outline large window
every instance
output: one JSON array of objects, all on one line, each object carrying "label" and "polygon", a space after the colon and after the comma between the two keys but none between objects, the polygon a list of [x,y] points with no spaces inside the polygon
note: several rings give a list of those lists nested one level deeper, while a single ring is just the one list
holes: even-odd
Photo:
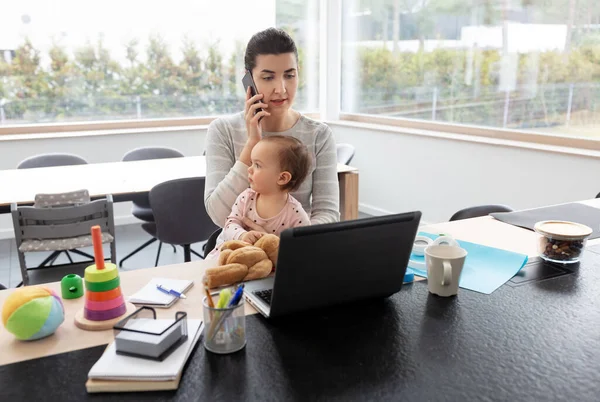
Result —
[{"label": "large window", "polygon": [[467,124],[600,138],[600,3],[595,0],[343,0],[342,112]]},{"label": "large window", "polygon": [[81,121],[161,118],[217,115],[242,110],[244,93],[241,83],[245,45],[253,33],[271,26],[282,27],[294,37],[300,50],[301,78],[296,108],[306,111],[316,111],[318,107],[318,65],[319,13],[318,0],[265,0],[259,4],[243,0],[212,1],[184,0],[159,1],[135,0],[106,0],[91,3],[78,0],[19,0],[0,3],[0,125]]}]

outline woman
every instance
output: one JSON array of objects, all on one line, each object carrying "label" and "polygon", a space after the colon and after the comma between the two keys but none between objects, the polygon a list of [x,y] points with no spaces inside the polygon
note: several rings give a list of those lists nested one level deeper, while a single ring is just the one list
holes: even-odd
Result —
[{"label": "woman", "polygon": [[[282,30],[271,28],[254,35],[248,43],[245,55],[245,69],[251,72],[258,91],[258,95],[252,96],[247,92],[244,112],[231,116],[220,118],[212,122],[208,129],[207,140],[207,169],[205,195],[205,205],[208,213],[217,226],[223,226],[238,195],[248,188],[248,169],[251,164],[250,156],[253,148],[263,136],[278,135],[293,136],[306,145],[313,161],[307,178],[297,191],[292,194],[300,203],[310,217],[311,225],[339,221],[339,191],[337,175],[337,161],[335,144],[330,128],[324,124],[305,117],[292,108],[298,85],[298,57],[296,47],[291,37]],[[263,230],[251,221],[243,221],[252,230]],[[263,110],[256,113],[257,108]]]}]

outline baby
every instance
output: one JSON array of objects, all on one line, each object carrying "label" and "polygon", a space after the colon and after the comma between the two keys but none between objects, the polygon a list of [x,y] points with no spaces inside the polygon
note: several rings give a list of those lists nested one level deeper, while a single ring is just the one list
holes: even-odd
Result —
[{"label": "baby", "polygon": [[[206,259],[216,258],[220,254],[218,250],[222,243],[229,240],[240,240],[253,244],[266,233],[278,235],[285,229],[301,226],[310,225],[310,219],[300,204],[290,193],[298,189],[308,174],[311,166],[311,160],[306,146],[295,137],[275,135],[264,138],[254,146],[251,155],[252,164],[248,169],[250,187],[239,195],[232,208],[231,214],[227,219],[222,232],[217,240],[215,248]],[[252,230],[248,231],[242,221],[246,218],[263,228],[265,232]]]}]

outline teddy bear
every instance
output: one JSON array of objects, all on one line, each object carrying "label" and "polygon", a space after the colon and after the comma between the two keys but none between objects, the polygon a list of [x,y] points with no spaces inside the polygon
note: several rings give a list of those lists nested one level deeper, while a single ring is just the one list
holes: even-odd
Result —
[{"label": "teddy bear", "polygon": [[252,244],[239,240],[227,241],[220,246],[220,253],[217,267],[207,269],[203,279],[204,285],[209,288],[214,288],[240,282],[264,278],[270,274],[275,268],[277,260],[279,247],[279,237],[272,234],[266,234]]}]

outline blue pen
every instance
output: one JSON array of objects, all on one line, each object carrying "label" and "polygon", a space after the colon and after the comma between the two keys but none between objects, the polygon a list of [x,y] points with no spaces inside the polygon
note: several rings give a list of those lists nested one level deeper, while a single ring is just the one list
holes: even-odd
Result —
[{"label": "blue pen", "polygon": [[232,307],[237,305],[239,302],[243,294],[244,284],[241,284],[237,289],[234,295],[231,299],[229,303],[228,307]]},{"label": "blue pen", "polygon": [[187,297],[183,294],[172,289],[169,289],[159,284],[156,285],[156,286],[158,290],[164,293],[169,294],[175,296],[179,298],[185,298]]}]

